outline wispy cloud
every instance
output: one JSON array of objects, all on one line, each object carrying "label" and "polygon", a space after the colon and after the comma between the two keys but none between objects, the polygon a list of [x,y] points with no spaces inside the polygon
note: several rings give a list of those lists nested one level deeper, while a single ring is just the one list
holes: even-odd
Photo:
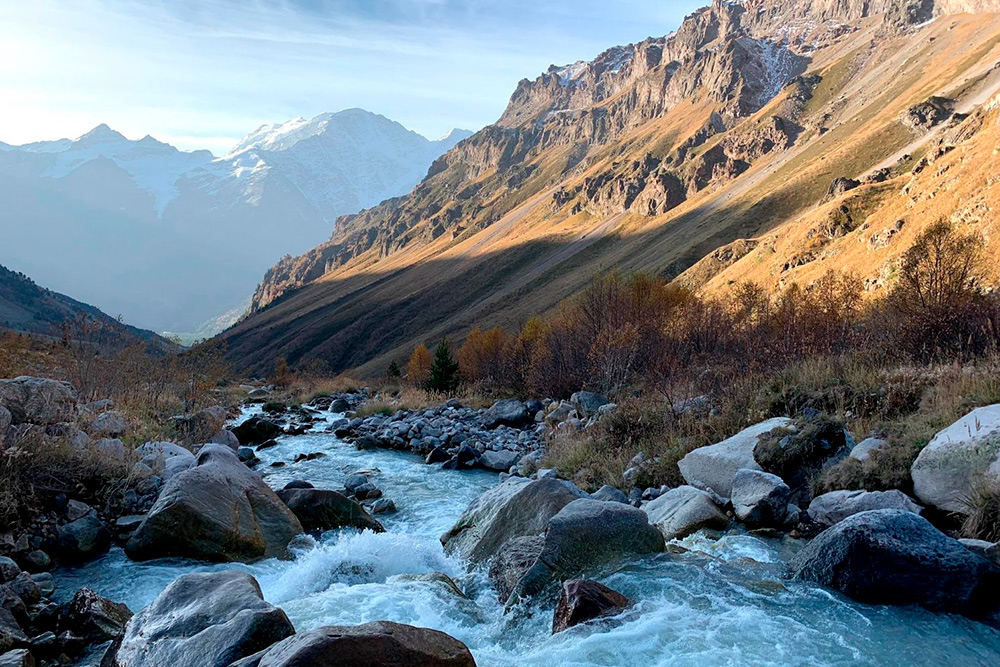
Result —
[{"label": "wispy cloud", "polygon": [[243,134],[263,123],[358,106],[383,114],[431,137],[457,126],[477,128],[497,119],[518,79],[536,75],[550,65],[592,57],[608,46],[666,33],[699,2],[564,0],[299,0],[240,2],[236,0],[36,0],[6,4],[0,35],[0,140],[10,143],[78,135],[103,121],[136,138],[148,133],[186,148],[207,148],[222,153]]}]

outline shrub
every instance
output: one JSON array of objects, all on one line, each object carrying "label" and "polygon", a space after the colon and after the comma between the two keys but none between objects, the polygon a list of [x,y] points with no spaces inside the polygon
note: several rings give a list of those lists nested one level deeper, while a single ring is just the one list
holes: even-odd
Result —
[{"label": "shrub", "polygon": [[414,386],[423,386],[429,379],[432,362],[430,353],[426,345],[421,343],[416,346],[412,353],[407,366],[407,379],[410,384]]}]

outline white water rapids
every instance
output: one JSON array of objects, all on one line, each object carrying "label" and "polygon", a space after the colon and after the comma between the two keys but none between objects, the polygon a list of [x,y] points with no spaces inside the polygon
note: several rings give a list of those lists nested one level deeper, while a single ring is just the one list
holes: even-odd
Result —
[{"label": "white water rapids", "polygon": [[[293,479],[307,480],[318,488],[341,489],[346,475],[359,470],[379,470],[373,480],[398,507],[398,513],[378,516],[388,532],[382,534],[336,531],[303,542],[292,561],[269,560],[249,565],[208,565],[176,560],[132,563],[119,548],[83,567],[56,571],[58,593],[63,599],[85,585],[138,611],[179,575],[187,572],[239,567],[254,573],[268,601],[284,609],[300,632],[321,626],[388,620],[441,630],[467,643],[480,667],[591,665],[665,666],[768,665],[975,666],[1000,664],[1000,631],[958,616],[935,614],[918,609],[858,605],[839,595],[808,584],[781,582],[783,564],[796,548],[792,543],[732,533],[718,539],[699,533],[681,542],[687,553],[667,553],[626,563],[591,576],[637,601],[634,607],[617,617],[550,636],[552,600],[505,614],[484,574],[446,556],[438,539],[478,494],[498,481],[494,473],[440,470],[409,454],[385,451],[359,451],[330,434],[312,433],[279,439],[279,446],[260,452],[260,470],[271,487],[280,488]],[[469,595],[463,599],[438,583],[406,580],[402,575],[444,571]],[[296,454],[323,451],[326,457],[292,464]],[[289,462],[285,468],[268,467],[277,460]]]}]

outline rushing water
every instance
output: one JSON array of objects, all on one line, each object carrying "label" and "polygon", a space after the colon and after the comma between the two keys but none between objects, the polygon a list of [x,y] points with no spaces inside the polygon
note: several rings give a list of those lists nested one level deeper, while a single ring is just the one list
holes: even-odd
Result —
[{"label": "rushing water", "polygon": [[[182,573],[236,567],[250,571],[259,581],[267,600],[285,609],[299,632],[321,626],[387,620],[438,629],[466,642],[481,667],[536,665],[698,665],[1000,665],[1000,631],[957,616],[933,614],[919,609],[859,605],[812,585],[781,582],[782,565],[797,547],[792,543],[732,533],[718,539],[699,533],[681,542],[687,553],[668,553],[627,563],[593,576],[636,601],[635,606],[618,617],[550,636],[552,602],[504,613],[482,571],[469,572],[465,564],[445,555],[438,539],[477,495],[497,481],[495,473],[443,471],[405,453],[358,450],[325,433],[280,438],[278,446],[259,453],[267,482],[277,489],[292,479],[305,479],[319,488],[340,488],[347,475],[358,470],[378,471],[373,481],[398,505],[398,513],[378,516],[388,532],[334,531],[296,545],[294,561],[269,560],[249,565],[206,565],[177,560],[132,564],[119,548],[88,565],[55,573],[60,593],[64,596],[85,585],[136,610],[151,602],[162,589]],[[461,597],[438,583],[408,580],[405,575],[443,571],[454,579],[469,597]],[[321,450],[327,457],[271,469],[269,463]]]}]

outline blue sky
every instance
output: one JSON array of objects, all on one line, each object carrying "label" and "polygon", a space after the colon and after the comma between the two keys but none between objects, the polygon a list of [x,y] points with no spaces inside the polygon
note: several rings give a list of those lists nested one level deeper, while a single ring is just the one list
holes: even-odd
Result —
[{"label": "blue sky", "polygon": [[594,57],[607,47],[668,33],[686,14],[708,1],[634,0],[256,0],[0,0],[0,141],[15,144],[44,139],[76,137],[103,121],[133,139],[149,134],[185,149],[207,148],[220,155],[258,125],[357,106],[386,115],[433,139],[454,127],[478,129],[498,118],[519,79],[533,78],[550,66]]}]

